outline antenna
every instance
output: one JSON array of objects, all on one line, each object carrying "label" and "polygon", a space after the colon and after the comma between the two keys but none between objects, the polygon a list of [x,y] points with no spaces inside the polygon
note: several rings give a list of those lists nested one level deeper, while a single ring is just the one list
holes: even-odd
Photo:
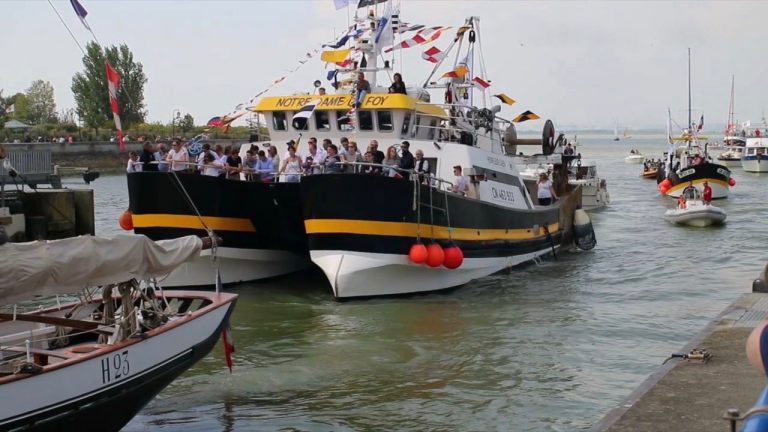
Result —
[{"label": "antenna", "polygon": [[689,130],[693,130],[692,121],[692,110],[691,105],[692,107],[691,96],[691,50],[692,49],[688,48],[688,126]]}]

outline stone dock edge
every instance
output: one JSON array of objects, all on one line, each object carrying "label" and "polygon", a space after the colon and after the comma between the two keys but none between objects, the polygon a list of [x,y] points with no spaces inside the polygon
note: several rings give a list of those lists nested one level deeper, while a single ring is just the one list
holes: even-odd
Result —
[{"label": "stone dock edge", "polygon": [[610,410],[591,430],[596,432],[705,430],[710,431],[730,431],[730,424],[722,418],[728,409],[737,408],[743,413],[752,407],[766,383],[765,376],[750,366],[747,360],[745,346],[748,335],[760,322],[768,318],[768,293],[750,293],[742,295],[723,311],[678,352],[687,353],[694,349],[706,349],[713,357],[705,363],[674,358],[661,366],[652,374],[618,406]]}]

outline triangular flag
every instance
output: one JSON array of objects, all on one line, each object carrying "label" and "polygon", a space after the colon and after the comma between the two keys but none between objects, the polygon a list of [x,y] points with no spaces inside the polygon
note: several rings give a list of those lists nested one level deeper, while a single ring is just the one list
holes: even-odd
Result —
[{"label": "triangular flag", "polygon": [[343,62],[353,50],[349,49],[343,49],[345,50],[327,51],[323,51],[321,55],[321,60],[325,62],[334,63]]},{"label": "triangular flag", "polygon": [[463,65],[459,65],[457,68],[444,74],[443,74],[441,78],[464,78],[468,72],[468,68],[467,67]]},{"label": "triangular flag", "polygon": [[433,46],[428,49],[422,54],[422,58],[428,61],[433,63],[437,63],[444,58],[445,58],[445,54],[438,48]]},{"label": "triangular flag", "polygon": [[479,77],[474,77],[473,82],[477,83],[479,85],[484,89],[490,87],[491,84],[488,82]]},{"label": "triangular flag", "polygon": [[503,93],[499,93],[501,94],[492,95],[497,98],[503,103],[508,105],[512,105],[517,102],[516,101],[510,97]]},{"label": "triangular flag", "polygon": [[515,123],[520,123],[529,120],[533,120],[540,119],[540,117],[534,113],[530,111],[527,110],[516,117],[511,121]]}]

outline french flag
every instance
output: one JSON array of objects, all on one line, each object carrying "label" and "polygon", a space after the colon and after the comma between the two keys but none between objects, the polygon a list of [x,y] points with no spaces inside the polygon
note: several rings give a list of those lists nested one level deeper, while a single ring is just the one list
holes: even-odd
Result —
[{"label": "french flag", "polygon": [[75,12],[87,30],[92,31],[85,19],[88,13],[85,9],[79,2],[78,0],[69,0]]}]

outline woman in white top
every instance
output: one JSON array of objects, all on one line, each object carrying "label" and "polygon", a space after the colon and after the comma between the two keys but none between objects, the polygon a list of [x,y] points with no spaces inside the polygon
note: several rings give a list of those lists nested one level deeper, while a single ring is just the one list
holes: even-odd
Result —
[{"label": "woman in white top", "polygon": [[182,147],[180,141],[174,141],[172,145],[172,149],[168,153],[166,160],[171,163],[171,169],[174,171],[183,171],[187,169],[188,157],[187,149]]},{"label": "woman in white top", "polygon": [[558,198],[554,191],[552,182],[549,179],[547,173],[539,173],[539,179],[537,183],[537,196],[539,205],[550,205]]},{"label": "woman in white top", "polygon": [[129,152],[129,159],[127,163],[127,167],[126,169],[128,173],[137,172],[142,172],[142,164],[138,160],[138,155],[134,152]]},{"label": "woman in white top", "polygon": [[283,165],[280,171],[280,175],[281,174],[285,173],[285,182],[300,182],[301,164],[301,158],[296,155],[295,147],[291,146],[288,151],[289,153],[287,158],[283,161]]}]

